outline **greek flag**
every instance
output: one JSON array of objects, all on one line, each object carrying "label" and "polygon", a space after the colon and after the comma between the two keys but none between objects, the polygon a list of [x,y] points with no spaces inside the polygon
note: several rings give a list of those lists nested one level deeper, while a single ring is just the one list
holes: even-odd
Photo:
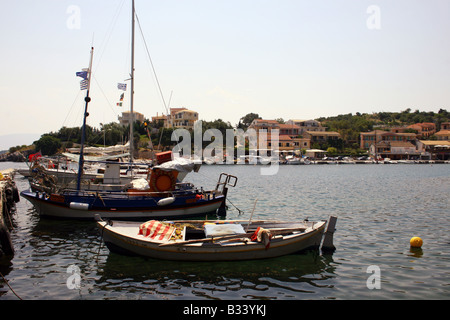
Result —
[{"label": "greek flag", "polygon": [[88,89],[88,80],[81,80],[80,83],[80,90],[84,90]]},{"label": "greek flag", "polygon": [[76,76],[82,77],[84,80],[87,80],[88,72],[86,71],[82,71],[80,72],[76,72]]},{"label": "greek flag", "polygon": [[118,86],[119,91],[120,90],[126,91],[126,84],[118,83],[117,88]]}]

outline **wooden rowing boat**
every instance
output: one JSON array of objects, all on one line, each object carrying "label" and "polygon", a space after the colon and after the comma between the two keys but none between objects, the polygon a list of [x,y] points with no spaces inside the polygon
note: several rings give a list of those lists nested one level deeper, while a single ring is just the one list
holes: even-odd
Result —
[{"label": "wooden rowing boat", "polygon": [[[218,221],[202,220],[155,221],[163,225],[160,229],[169,227],[170,238],[166,234],[164,239],[161,233],[142,232],[144,223],[125,221],[104,221],[97,216],[97,224],[106,245],[110,251],[130,255],[136,255],[167,260],[194,261],[225,261],[248,260],[270,258],[286,255],[314,247],[319,248],[328,221],[311,222],[307,221],[298,222],[272,221],[254,221],[249,225],[249,221],[233,220],[222,220]],[[330,216],[330,221],[333,226],[333,231],[336,218]]]}]

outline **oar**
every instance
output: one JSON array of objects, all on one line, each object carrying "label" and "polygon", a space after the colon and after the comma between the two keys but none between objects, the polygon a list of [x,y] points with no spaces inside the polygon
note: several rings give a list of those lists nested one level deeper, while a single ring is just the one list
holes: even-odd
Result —
[{"label": "oar", "polygon": [[158,246],[169,246],[187,244],[205,242],[213,241],[226,240],[237,238],[246,237],[252,236],[253,232],[249,232],[251,233],[237,234],[225,236],[198,239],[194,239],[190,240],[173,242],[163,243]]},{"label": "oar", "polygon": [[[189,244],[214,241],[231,240],[242,238],[249,237],[254,234],[254,232],[250,232],[248,233],[238,234],[232,235],[213,238],[194,239],[190,240],[183,241],[171,242],[163,243],[159,245],[160,247],[169,246]],[[302,227],[302,228],[281,229],[277,230],[271,230],[267,229],[273,236],[278,235],[282,235],[291,233],[297,231],[303,231],[306,229]]]},{"label": "oar", "polygon": [[253,215],[256,205],[258,199],[255,199],[254,206],[249,220],[248,223],[246,230],[247,233],[250,226]]}]

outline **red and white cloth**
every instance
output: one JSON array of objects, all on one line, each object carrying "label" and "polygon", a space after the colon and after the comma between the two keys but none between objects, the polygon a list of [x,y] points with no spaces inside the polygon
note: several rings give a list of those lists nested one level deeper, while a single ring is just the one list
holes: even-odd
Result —
[{"label": "red and white cloth", "polygon": [[152,220],[144,223],[140,225],[138,234],[155,240],[159,240],[163,241],[165,240],[169,240],[175,231],[176,228],[172,225],[159,222],[161,221]]},{"label": "red and white cloth", "polygon": [[258,227],[251,237],[251,240],[264,243],[266,249],[268,249],[270,247],[270,243],[272,236],[272,235],[269,230],[265,229],[261,227]]}]

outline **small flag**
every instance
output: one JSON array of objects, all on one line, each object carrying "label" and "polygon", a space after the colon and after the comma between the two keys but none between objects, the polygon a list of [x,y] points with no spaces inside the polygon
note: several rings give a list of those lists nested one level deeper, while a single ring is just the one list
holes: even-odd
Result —
[{"label": "small flag", "polygon": [[120,101],[123,101],[124,97],[124,93],[122,93],[120,97]]},{"label": "small flag", "polygon": [[117,88],[118,86],[119,91],[120,90],[126,91],[126,84],[118,83]]},{"label": "small flag", "polygon": [[84,90],[88,89],[88,80],[81,80],[80,83],[80,90]]},{"label": "small flag", "polygon": [[76,72],[76,76],[81,77],[85,80],[87,80],[88,72],[86,71],[82,71],[80,72]]},{"label": "small flag", "polygon": [[29,163],[30,162],[34,161],[40,158],[41,157],[42,157],[41,151],[37,152],[39,153],[30,154],[28,158],[29,159]]},{"label": "small flag", "polygon": [[117,106],[122,107],[122,102],[118,102],[120,103],[117,103]]}]

